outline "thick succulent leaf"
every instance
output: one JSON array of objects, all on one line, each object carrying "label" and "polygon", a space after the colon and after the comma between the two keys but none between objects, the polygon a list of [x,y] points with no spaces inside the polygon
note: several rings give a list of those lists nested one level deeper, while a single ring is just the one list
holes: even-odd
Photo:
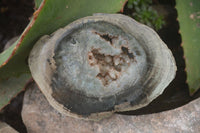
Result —
[{"label": "thick succulent leaf", "polygon": [[1,88],[0,91],[0,106],[1,108],[5,106],[8,102],[9,104],[10,99],[12,99],[12,97],[17,95],[25,86],[26,83],[30,80],[31,76],[30,74],[22,74],[19,76],[14,77],[7,79],[1,80],[0,83],[1,81],[0,88]]},{"label": "thick succulent leaf", "polygon": [[187,80],[190,90],[190,94],[192,94],[197,91],[200,87],[200,1],[198,0],[177,0],[177,4],[178,18],[180,25],[180,31],[182,38],[182,43],[184,51],[185,58],[186,64]]},{"label": "thick succulent leaf", "polygon": [[[36,0],[36,10],[29,24],[18,40],[8,49],[2,53],[0,55],[0,92],[7,92],[2,97],[8,97],[9,99],[21,90],[15,87],[23,89],[23,88],[27,81],[31,77],[27,63],[27,59],[30,51],[34,44],[41,36],[46,34],[50,34],[57,29],[66,25],[79,18],[101,12],[102,13],[114,13],[119,11],[122,9],[123,5],[126,0],[56,0],[58,1],[52,0]],[[0,99],[0,109],[6,104],[8,100],[5,101]],[[27,77],[20,78],[23,74],[27,74]],[[20,80],[20,85],[19,83],[15,80]],[[39,2],[41,4],[39,7]],[[17,79],[18,76],[20,79]]]}]

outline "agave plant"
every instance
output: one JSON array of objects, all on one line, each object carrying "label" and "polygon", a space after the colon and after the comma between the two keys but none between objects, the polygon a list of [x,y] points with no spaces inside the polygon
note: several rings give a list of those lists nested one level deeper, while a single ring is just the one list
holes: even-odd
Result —
[{"label": "agave plant", "polygon": [[200,37],[199,39],[200,31],[200,1],[194,0],[189,1],[185,0],[177,0],[177,6],[176,6],[178,13],[178,18],[180,25],[180,31],[182,38],[182,44],[184,51],[185,60],[186,64],[187,82],[189,86],[190,92],[191,96],[192,95],[200,88],[200,60],[199,62],[200,54]]}]

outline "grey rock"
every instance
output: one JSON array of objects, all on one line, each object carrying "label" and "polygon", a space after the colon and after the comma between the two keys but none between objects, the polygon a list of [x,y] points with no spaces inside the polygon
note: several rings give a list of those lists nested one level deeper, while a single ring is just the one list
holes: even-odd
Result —
[{"label": "grey rock", "polygon": [[25,124],[29,133],[41,133],[45,132],[50,133],[200,133],[200,98],[193,101],[186,105],[173,110],[153,114],[136,116],[124,115],[115,114],[108,118],[103,120],[94,122],[95,121],[88,121],[65,116],[61,114],[51,107],[46,99],[37,87],[37,84],[32,84],[26,92],[24,99],[24,103],[22,113],[22,117]]},{"label": "grey rock", "polygon": [[5,123],[0,121],[0,133],[19,133],[17,131],[7,124]]}]

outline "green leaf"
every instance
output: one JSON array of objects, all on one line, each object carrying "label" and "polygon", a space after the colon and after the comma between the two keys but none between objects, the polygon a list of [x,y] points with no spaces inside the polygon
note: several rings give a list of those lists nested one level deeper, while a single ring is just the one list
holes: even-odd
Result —
[{"label": "green leaf", "polygon": [[189,86],[191,95],[195,93],[200,87],[200,1],[198,0],[177,0],[177,6],[176,6],[178,13],[178,18],[180,25],[180,30],[182,38],[182,42],[186,64],[187,80],[187,82]]},{"label": "green leaf", "polygon": [[[24,85],[30,77],[30,74],[27,62],[28,55],[34,44],[40,37],[46,34],[50,34],[59,28],[63,27],[66,25],[79,18],[91,15],[94,13],[115,13],[119,11],[123,7],[125,0],[43,0],[41,3],[41,0],[36,0],[36,9],[39,9],[34,13],[32,18],[29,24],[18,40],[7,50],[0,54],[0,91],[7,91],[3,97],[7,97],[9,99],[15,95],[22,89],[23,89]],[[1,99],[0,105],[0,109],[6,104],[8,100],[2,100]],[[17,83],[16,80],[20,80],[20,85],[16,88]],[[21,78],[24,74],[29,76]],[[41,4],[39,7],[39,2]],[[16,89],[20,87],[21,89]]]},{"label": "green leaf", "polygon": [[29,74],[21,74],[20,76],[16,77],[12,77],[8,79],[2,80],[0,80],[1,84],[0,85],[0,105],[1,109],[3,107],[15,96],[24,88],[26,83],[31,80],[31,75]]}]

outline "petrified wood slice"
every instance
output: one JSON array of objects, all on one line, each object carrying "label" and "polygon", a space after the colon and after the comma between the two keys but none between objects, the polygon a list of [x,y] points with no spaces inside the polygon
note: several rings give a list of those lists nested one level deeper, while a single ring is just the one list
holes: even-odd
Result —
[{"label": "petrified wood slice", "polygon": [[61,112],[70,116],[89,119],[99,119],[103,116],[107,116],[113,112],[132,110],[140,108],[147,105],[154,99],[159,96],[175,76],[176,68],[175,62],[171,52],[159,37],[153,30],[146,26],[137,22],[131,18],[120,14],[95,14],[97,15],[82,18],[68,25],[62,29],[57,30],[56,32],[49,36],[47,35],[41,38],[35,45],[29,57],[29,66],[34,79],[52,106]]}]

